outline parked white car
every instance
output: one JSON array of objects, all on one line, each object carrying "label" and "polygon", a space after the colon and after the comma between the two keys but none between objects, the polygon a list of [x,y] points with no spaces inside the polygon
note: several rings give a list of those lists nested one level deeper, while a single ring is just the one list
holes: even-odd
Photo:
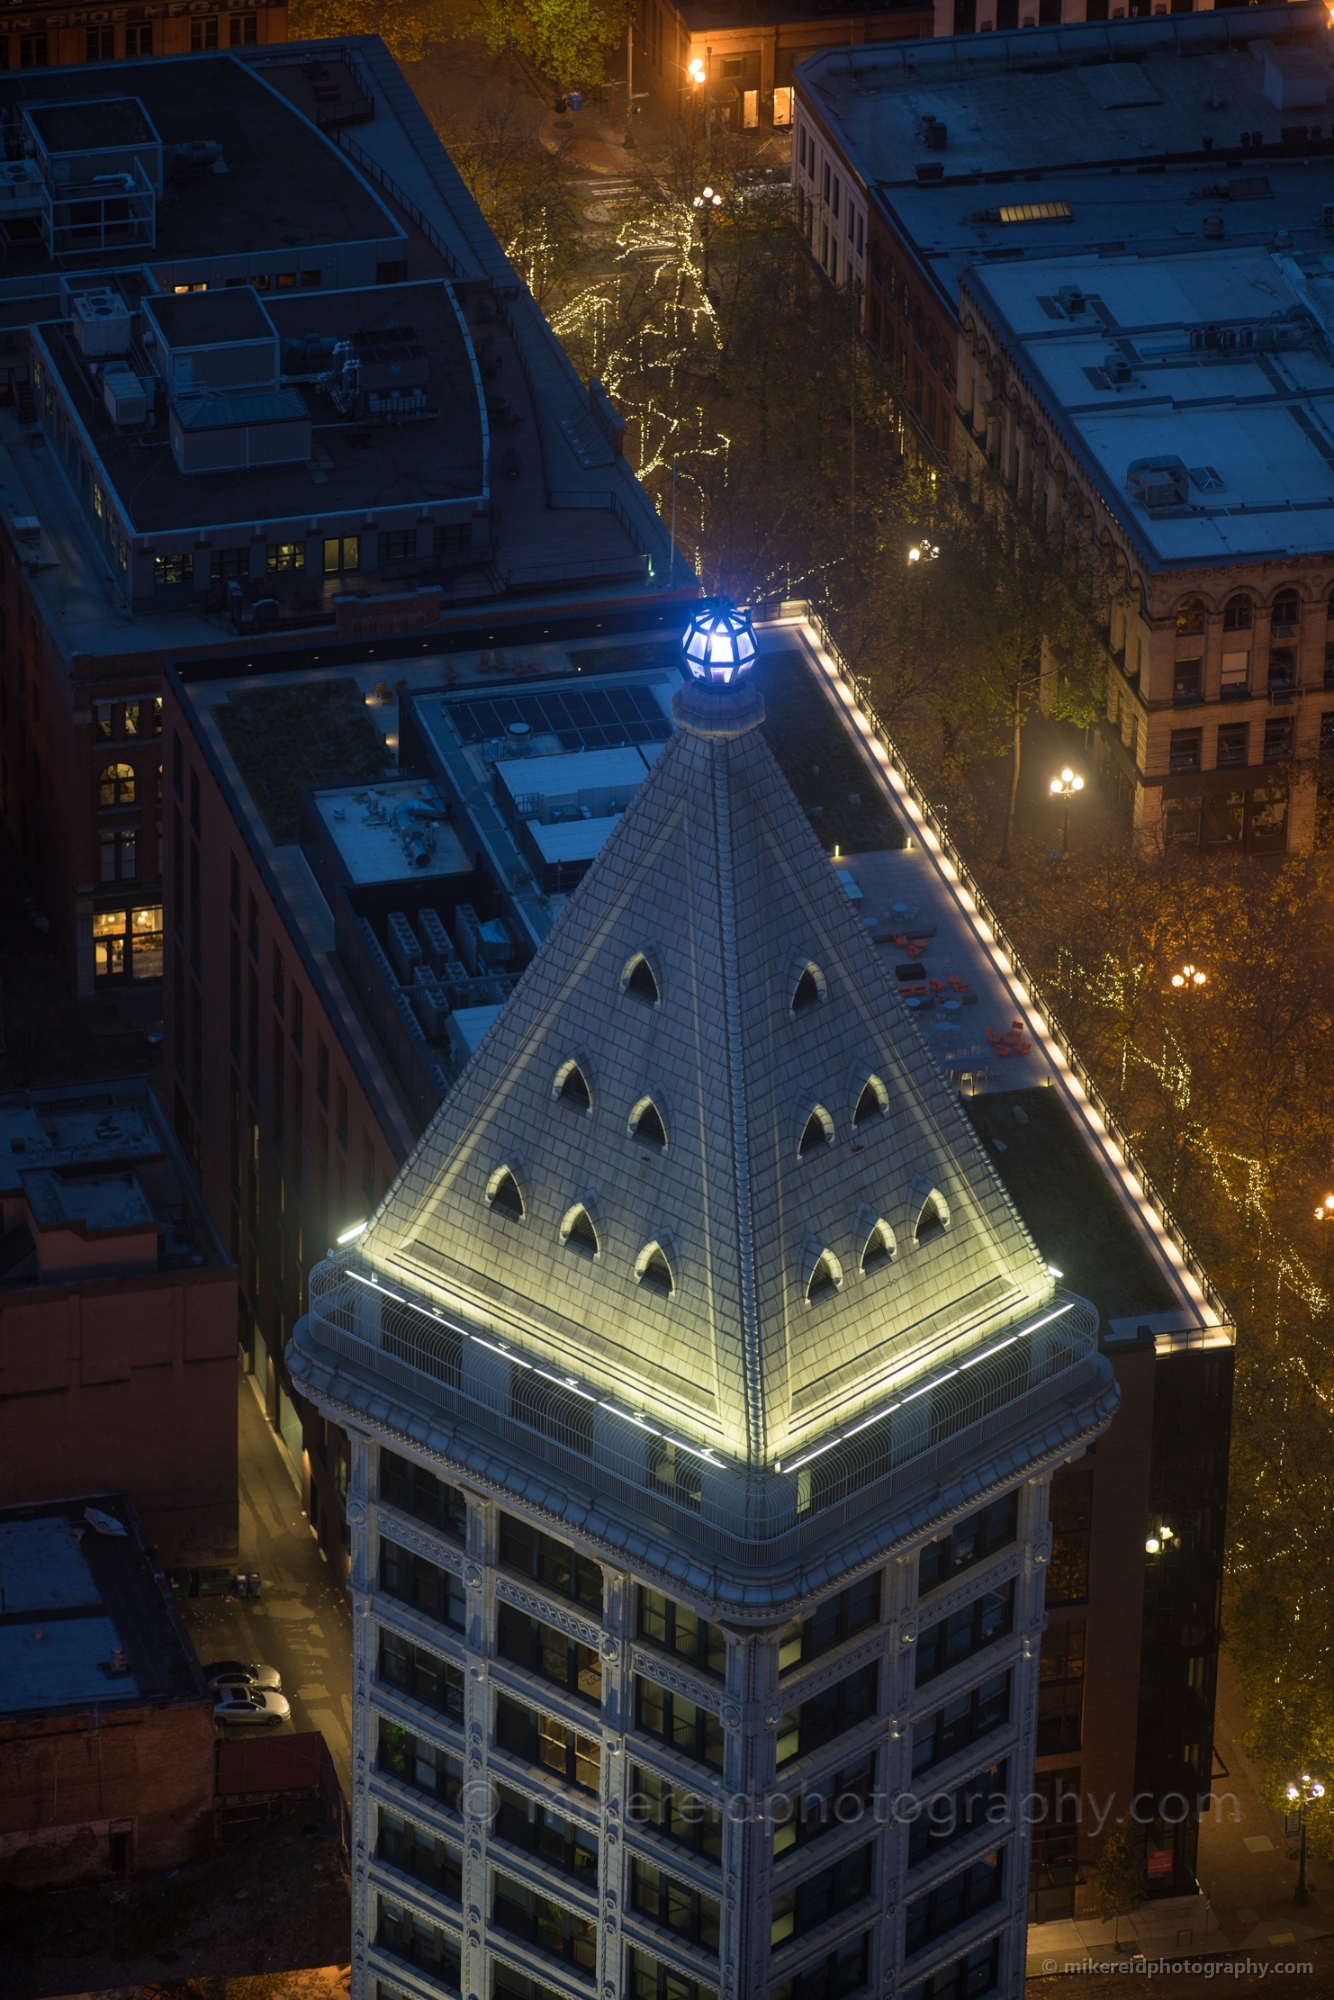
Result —
[{"label": "parked white car", "polygon": [[217,1690],[214,1712],[216,1723],[276,1727],[290,1719],[290,1707],[286,1697],[269,1690],[252,1687],[231,1687]]},{"label": "parked white car", "polygon": [[254,1687],[278,1693],[282,1691],[281,1675],[277,1669],[261,1663],[248,1663],[232,1660],[220,1660],[204,1664],[203,1671],[208,1684],[213,1688],[234,1687]]}]

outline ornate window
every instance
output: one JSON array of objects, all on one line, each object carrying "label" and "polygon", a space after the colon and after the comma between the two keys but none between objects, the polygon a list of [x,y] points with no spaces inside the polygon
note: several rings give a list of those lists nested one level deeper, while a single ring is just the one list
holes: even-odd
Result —
[{"label": "ornate window", "polygon": [[592,1097],[586,1077],[576,1061],[570,1059],[558,1070],[553,1087],[553,1095],[558,1099],[586,1111],[592,1111]]},{"label": "ornate window", "polygon": [[567,1213],[561,1224],[561,1241],[566,1248],[586,1257],[595,1258],[600,1254],[600,1244],[596,1230],[586,1207],[582,1204],[576,1204]]},{"label": "ornate window", "polygon": [[804,1126],[798,1149],[799,1157],[806,1158],[833,1142],[834,1132],[832,1119],[822,1106],[817,1105],[810,1113]]},{"label": "ornate window", "polygon": [[858,1129],[884,1114],[888,1108],[888,1091],[879,1077],[872,1076],[867,1079],[859,1095],[853,1117],[853,1128]]},{"label": "ornate window", "polygon": [[520,1189],[513,1173],[508,1167],[502,1167],[492,1176],[487,1189],[487,1199],[491,1208],[516,1220],[524,1220],[525,1208]]},{"label": "ornate window", "polygon": [[134,805],[136,799],[136,783],[134,768],[126,763],[115,763],[104,768],[99,775],[99,805],[104,808]]},{"label": "ornate window", "polygon": [[665,1297],[674,1293],[675,1283],[672,1267],[660,1243],[653,1241],[640,1252],[635,1268],[637,1283]]},{"label": "ornate window", "polygon": [[807,1304],[817,1304],[835,1295],[841,1287],[842,1273],[837,1259],[829,1250],[823,1250],[817,1258],[806,1287]]},{"label": "ornate window", "polygon": [[648,1004],[657,1005],[660,1001],[660,992],[658,982],[646,957],[642,953],[634,956],[626,967],[622,977],[623,990],[630,996]]},{"label": "ornate window", "polygon": [[868,1274],[889,1264],[896,1255],[896,1241],[893,1230],[885,1220],[878,1219],[866,1239],[860,1261],[860,1267],[863,1274]]},{"label": "ornate window", "polygon": [[802,969],[796,982],[790,1005],[792,1014],[799,1013],[810,1007],[820,1004],[826,997],[827,989],[823,974],[813,963],[808,963]]},{"label": "ornate window", "polygon": [[631,1135],[642,1142],[659,1149],[665,1149],[668,1142],[664,1121],[651,1097],[645,1097],[636,1104],[630,1115],[629,1128]]}]

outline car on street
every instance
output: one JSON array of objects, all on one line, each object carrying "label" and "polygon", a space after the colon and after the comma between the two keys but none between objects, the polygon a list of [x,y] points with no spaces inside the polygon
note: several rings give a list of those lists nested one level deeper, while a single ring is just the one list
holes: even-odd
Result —
[{"label": "car on street", "polygon": [[276,1668],[260,1663],[246,1663],[234,1660],[220,1660],[204,1664],[203,1670],[205,1678],[211,1687],[252,1687],[282,1693],[281,1675]]},{"label": "car on street", "polygon": [[276,1727],[290,1719],[290,1707],[285,1697],[270,1690],[252,1687],[232,1687],[217,1690],[214,1710],[215,1722],[228,1725]]}]

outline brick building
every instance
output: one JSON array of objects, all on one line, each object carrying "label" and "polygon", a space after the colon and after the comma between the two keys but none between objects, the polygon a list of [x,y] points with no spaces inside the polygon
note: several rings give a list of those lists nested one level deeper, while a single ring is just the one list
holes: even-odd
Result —
[{"label": "brick building", "polygon": [[40,0],[8,18],[0,35],[0,69],[31,71],[59,67],[270,45],[286,40],[286,0],[203,0],[146,0],[140,5],[118,5],[101,9],[69,9],[56,0]]},{"label": "brick building", "polygon": [[96,1492],[91,1497],[0,1512],[0,1558],[6,1584],[0,1641],[0,1881],[18,1891],[73,1882],[165,1872],[197,1858],[213,1842],[214,1756],[213,1699],[128,1495]]},{"label": "brick building", "polygon": [[[374,37],[337,45],[296,45],[0,77],[0,107],[17,177],[5,224],[7,264],[0,327],[0,808],[83,994],[162,977],[162,663],[248,658],[263,644],[305,661],[339,643],[396,639],[402,651],[479,615],[502,629],[552,596],[608,606],[671,592],[669,538],[621,456],[621,424],[598,385],[583,385],[486,226],[396,65]],[[69,177],[87,198],[64,198]]]},{"label": "brick building", "polygon": [[131,1081],[10,1093],[0,1099],[0,1506],[51,1502],[88,1484],[127,1491],[164,1560],[237,1545],[237,1448],[234,1395],[236,1274],[197,1195],[185,1157],[146,1083]]}]

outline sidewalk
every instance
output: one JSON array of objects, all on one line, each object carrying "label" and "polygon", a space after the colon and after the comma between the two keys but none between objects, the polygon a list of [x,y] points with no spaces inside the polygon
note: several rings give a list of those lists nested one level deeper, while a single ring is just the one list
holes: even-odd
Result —
[{"label": "sidewalk", "polygon": [[1211,1953],[1230,1948],[1204,1895],[1162,1899],[1144,1904],[1140,1910],[1113,1923],[1086,1917],[1029,1926],[1027,1942],[1026,1976],[1047,1975],[1086,1967],[1121,1964],[1135,1958],[1156,1959]]},{"label": "sidewalk", "polygon": [[285,1448],[267,1423],[249,1378],[238,1372],[239,1547],[235,1568],[261,1572],[263,1592],[258,1602],[225,1596],[182,1601],[181,1609],[202,1662],[227,1657],[270,1664],[280,1671],[295,1731],[318,1730],[327,1742],[345,1797],[351,1797],[351,1617],[349,1601],[332,1577],[303,1512]]}]

